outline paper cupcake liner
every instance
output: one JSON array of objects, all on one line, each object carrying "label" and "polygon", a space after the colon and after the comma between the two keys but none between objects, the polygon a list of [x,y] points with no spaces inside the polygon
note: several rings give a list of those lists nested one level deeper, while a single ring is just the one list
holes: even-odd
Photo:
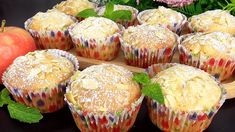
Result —
[{"label": "paper cupcake liner", "polygon": [[187,27],[188,31],[187,29],[188,33],[200,32],[204,32],[202,29],[198,30],[193,28],[193,27],[191,23],[191,18],[188,19]]},{"label": "paper cupcake liner", "polygon": [[166,3],[168,6],[173,7],[182,7],[190,4],[194,2],[195,1],[197,0],[152,0],[154,1]]},{"label": "paper cupcake liner", "polygon": [[[185,15],[181,14],[183,18],[183,20],[179,23],[175,23],[172,25],[159,24],[162,25],[162,26],[167,28],[169,29],[175,33],[179,35],[181,34],[182,30],[185,26],[187,22],[187,17]],[[147,9],[149,10],[145,10],[139,13],[137,17],[138,23],[140,24],[144,24],[146,23],[142,20],[141,19],[141,18],[145,13],[150,11],[151,10],[153,9]]]},{"label": "paper cupcake liner", "polygon": [[179,49],[179,59],[180,63],[196,67],[201,69],[209,73],[221,81],[222,81],[231,77],[235,68],[235,60],[231,58],[222,58],[214,56],[209,58],[201,57],[198,55],[194,55],[189,51],[182,45],[179,43],[182,42],[187,36],[191,35],[189,34],[190,35],[185,35],[180,37],[179,40],[178,51]]},{"label": "paper cupcake liner", "polygon": [[120,34],[119,32],[114,34],[111,36],[106,38],[102,41],[100,41],[93,39],[85,39],[81,36],[82,37],[75,37],[75,36],[71,31],[74,27],[76,25],[72,25],[74,26],[69,27],[69,34],[71,35],[72,39],[73,42],[75,46],[76,54],[79,56],[96,59],[101,60],[109,61],[117,57],[120,49],[120,42],[119,37],[120,39]]},{"label": "paper cupcake liner", "polygon": [[[147,105],[150,119],[154,125],[158,126],[161,130],[166,131],[170,131],[191,132],[200,132],[206,129],[210,124],[214,116],[217,112],[224,102],[226,98],[226,92],[222,85],[213,77],[211,76],[212,78],[216,80],[221,89],[222,93],[220,99],[217,104],[212,107],[211,109],[202,111],[193,111],[189,112],[185,111],[177,111],[167,107],[163,104],[160,104],[156,101],[149,98],[147,98]],[[146,71],[149,75],[151,77],[155,76],[158,72],[178,64],[174,63],[169,63],[167,64],[156,64],[149,67]]]},{"label": "paper cupcake liner", "polygon": [[126,43],[121,39],[120,38],[121,43],[121,47],[123,51],[126,63],[126,64],[143,68],[147,68],[149,66],[153,64],[160,63],[167,63],[172,61],[172,59],[177,47],[177,44],[175,44],[171,46],[158,49],[151,49],[143,48],[145,49],[137,48],[136,47]]},{"label": "paper cupcake liner", "polygon": [[141,97],[135,102],[131,104],[129,108],[126,108],[122,111],[114,113],[108,112],[110,113],[104,113],[102,114],[89,112],[87,111],[83,111],[78,109],[71,103],[67,100],[66,96],[65,95],[65,100],[67,103],[71,112],[75,122],[80,131],[85,132],[91,131],[94,132],[113,132],[128,131],[133,125],[136,119],[137,115],[142,103],[144,96],[145,95],[141,95]]},{"label": "paper cupcake liner", "polygon": [[[29,24],[32,22],[32,18],[31,18],[27,20],[24,25],[26,30],[31,34],[34,39],[38,49],[55,49],[68,50],[72,48],[73,46],[72,40],[71,39],[69,35],[68,29],[62,30],[43,31],[37,31],[29,28]],[[75,18],[74,19],[73,17],[74,21],[76,21]]]},{"label": "paper cupcake liner", "polygon": [[[119,24],[120,24],[126,28],[128,28],[130,26],[134,26],[138,25],[137,16],[139,12],[136,8],[130,6],[124,5],[122,6],[127,6],[125,7],[129,8],[135,12],[132,14],[132,19],[130,21],[124,20],[119,20],[115,22]],[[105,9],[105,6],[104,6],[102,7],[101,7],[97,10],[99,15],[102,15],[102,11],[103,13]],[[124,9],[122,10],[126,10],[128,9]],[[117,4],[116,6],[118,6]]]},{"label": "paper cupcake liner", "polygon": [[[13,97],[16,101],[26,105],[32,107],[39,109],[41,113],[50,113],[56,111],[60,109],[64,106],[64,98],[63,96],[66,91],[65,92],[68,82],[68,80],[62,82],[53,88],[44,88],[40,90],[36,91],[30,90],[31,89],[24,90],[15,87],[5,81],[6,79],[5,74],[3,74],[3,83],[12,95]],[[77,58],[71,54],[67,52],[59,50],[49,50],[47,51],[56,55],[65,57],[71,61],[74,65],[75,70],[74,72],[79,69],[79,64]]]}]

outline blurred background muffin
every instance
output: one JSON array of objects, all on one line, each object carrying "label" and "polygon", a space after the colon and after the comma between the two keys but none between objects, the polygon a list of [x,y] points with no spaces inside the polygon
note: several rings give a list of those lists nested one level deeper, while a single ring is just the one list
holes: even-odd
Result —
[{"label": "blurred background muffin", "polygon": [[55,49],[68,50],[73,47],[71,39],[68,32],[68,27],[76,22],[75,18],[72,18],[72,17],[61,12],[56,10],[49,10],[46,12],[39,12],[25,22],[25,29],[29,31],[34,38],[39,49]]},{"label": "blurred background muffin", "polygon": [[178,64],[173,64],[170,63],[166,64],[159,64],[153,65],[146,70],[152,78],[151,81],[159,84],[163,94],[164,98],[164,104],[160,104],[156,101],[148,97],[147,102],[149,112],[149,116],[153,124],[154,124],[164,131],[184,131],[186,132],[201,131],[205,130],[210,124],[214,116],[218,110],[224,102],[226,97],[226,92],[224,88],[211,76],[207,73],[199,69],[190,66]]},{"label": "blurred background muffin", "polygon": [[76,57],[64,51],[56,50],[44,50],[40,51],[30,52],[24,56],[18,57],[9,67],[6,71],[3,76],[3,83],[13,96],[16,101],[24,104],[28,106],[37,108],[44,113],[53,112],[63,107],[64,103],[63,96],[65,92],[65,88],[67,84],[67,80],[71,77],[78,67],[78,63]]},{"label": "blurred background muffin", "polygon": [[142,24],[151,24],[149,25],[159,24],[170,29],[171,30],[176,33],[179,34],[181,33],[182,29],[187,21],[187,17],[184,15],[180,13],[169,8],[166,8],[162,6],[160,6],[156,9],[151,9],[140,12],[137,17],[139,23]]},{"label": "blurred background muffin", "polygon": [[195,1],[198,1],[196,0],[155,0],[153,1],[165,3],[169,6],[174,7],[181,7],[186,6],[191,4]]},{"label": "blurred background muffin", "polygon": [[80,131],[127,131],[131,128],[134,123],[142,101],[144,96],[141,96],[140,87],[133,79],[133,74],[129,71],[122,67],[116,65],[110,64],[102,64],[100,65],[96,65],[89,67],[82,71],[77,73],[72,77],[71,82],[66,92],[65,99],[69,105],[71,111],[74,119]]},{"label": "blurred background muffin", "polygon": [[[77,14],[82,11],[86,9],[96,9],[96,4],[93,3],[88,1],[89,0],[66,0],[64,1],[63,1],[60,3],[54,6],[53,9],[56,9],[60,11],[66,13],[64,14],[70,15],[76,17]],[[79,20],[81,20],[80,17]]]},{"label": "blurred background muffin", "polygon": [[90,17],[80,22],[73,25],[69,28],[69,34],[71,35],[73,43],[74,43],[77,55],[80,56],[97,59],[102,60],[111,60],[115,58],[118,54],[120,47],[119,36],[120,29],[118,25],[116,23],[109,19],[101,17]]},{"label": "blurred background muffin", "polygon": [[235,17],[228,12],[223,10],[217,9],[215,10],[207,11],[201,14],[193,16],[189,19],[189,23],[188,26],[192,33],[193,32],[212,32],[217,31],[231,33],[229,34],[235,35]]},{"label": "blurred background muffin", "polygon": [[[130,26],[137,25],[137,22],[138,24],[136,17],[137,19],[138,11],[136,8],[130,6],[122,5],[114,5],[114,11],[121,10],[127,10],[131,11],[132,15],[132,17],[130,21],[125,20],[121,20],[115,21],[118,23],[122,25],[126,28]],[[101,7],[98,11],[99,16],[100,15],[103,15],[105,10],[105,6]]]},{"label": "blurred background muffin", "polygon": [[170,62],[175,52],[175,49],[177,45],[177,35],[168,29],[159,25],[147,25],[143,24],[145,25],[141,25],[134,27],[132,26],[125,30],[121,39],[121,43],[122,49],[123,50],[126,62],[129,65],[141,67],[145,68],[152,64],[159,63],[163,63]]},{"label": "blurred background muffin", "polygon": [[181,63],[197,67],[213,75],[220,80],[224,80],[229,78],[232,74],[234,70],[235,66],[235,37],[227,33],[219,32],[213,32],[211,33],[198,33],[181,36],[180,43],[178,47],[180,55],[179,59]]}]

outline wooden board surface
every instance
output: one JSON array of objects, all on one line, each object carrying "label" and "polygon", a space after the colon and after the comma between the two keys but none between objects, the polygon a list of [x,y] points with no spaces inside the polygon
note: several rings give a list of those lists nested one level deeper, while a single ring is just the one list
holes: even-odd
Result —
[{"label": "wooden board surface", "polygon": [[116,58],[110,61],[104,61],[88,58],[77,56],[74,50],[71,50],[70,52],[75,55],[76,55],[79,61],[79,65],[80,69],[86,69],[84,68],[88,67],[92,65],[95,65],[105,63],[110,63],[122,66],[133,72],[144,72],[144,69],[143,68],[133,67],[135,66],[130,66],[126,64],[125,63],[124,56],[122,52],[120,50],[120,52]]},{"label": "wooden board surface", "polygon": [[[94,65],[105,63],[110,63],[122,66],[133,72],[144,72],[144,70],[143,68],[133,67],[135,66],[130,66],[126,64],[125,63],[124,56],[122,52],[119,53],[118,57],[110,61],[104,61],[88,58],[77,56],[74,50],[71,50],[70,52],[75,55],[76,55],[79,61],[79,63],[80,69],[84,69],[89,66]],[[235,98],[235,80],[234,76],[230,78],[230,79],[223,82],[222,81],[223,85],[227,91],[227,99]],[[179,56],[177,51],[173,58],[172,62],[175,63],[179,63]]]}]

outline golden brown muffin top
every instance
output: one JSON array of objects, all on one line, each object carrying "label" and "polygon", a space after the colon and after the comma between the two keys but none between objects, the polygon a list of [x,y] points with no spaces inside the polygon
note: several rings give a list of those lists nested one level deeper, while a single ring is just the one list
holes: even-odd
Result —
[{"label": "golden brown muffin top", "polygon": [[203,71],[190,66],[183,65],[179,64],[176,65],[171,67],[158,73],[158,74],[151,79],[152,82],[156,82],[160,84],[164,97],[166,106],[177,111],[177,110],[182,111],[202,111],[211,109],[214,106],[219,102],[221,95],[221,89],[217,82],[207,73]]},{"label": "golden brown muffin top", "polygon": [[185,38],[181,43],[191,54],[195,55],[199,55],[202,57],[219,57],[231,58],[235,59],[235,37],[227,33],[217,32],[213,32],[211,33],[198,33],[187,36]]},{"label": "golden brown muffin top", "polygon": [[202,30],[206,32],[221,31],[231,33],[232,31],[234,35],[235,29],[235,17],[233,16],[228,12],[223,10],[218,9],[216,10],[207,11],[201,14],[193,16],[192,17],[189,22],[190,22],[190,24],[194,30],[198,31]]},{"label": "golden brown muffin top", "polygon": [[104,40],[108,37],[110,37],[119,31],[119,28],[117,24],[111,20],[106,18],[100,17],[90,17],[86,19],[75,25],[70,32],[71,36],[76,38],[80,38],[81,37],[84,39],[94,39],[99,41],[100,40]]},{"label": "golden brown muffin top", "polygon": [[80,12],[86,9],[88,9],[95,8],[95,4],[91,2],[90,2],[87,0],[65,0],[67,1],[62,1],[62,2],[54,6],[54,9],[56,9],[60,11],[65,13],[66,14],[70,15],[75,16]]},{"label": "golden brown muffin top", "polygon": [[152,25],[156,24],[165,25],[169,25],[173,26],[176,23],[180,23],[185,19],[184,16],[180,13],[169,8],[166,8],[162,6],[160,6],[156,9],[152,9],[148,10],[142,12],[139,18],[140,22],[143,23],[149,24]]},{"label": "golden brown muffin top", "polygon": [[122,67],[112,64],[102,64],[100,65],[95,65],[87,68],[79,73],[78,71],[72,78],[71,86],[69,92],[68,90],[66,96],[71,103],[82,110],[93,112],[101,113],[110,112],[119,112],[125,108],[131,107],[131,104],[138,100],[141,95],[139,86],[136,82],[132,80],[133,74],[129,71]]},{"label": "golden brown muffin top", "polygon": [[24,90],[38,91],[47,88],[53,88],[57,86],[58,84],[62,83],[68,79],[72,76],[75,70],[74,66],[72,62],[66,58],[49,52],[45,50],[41,51],[30,52],[24,56],[18,57],[18,58],[14,60],[13,64],[9,66],[9,67],[4,75],[6,83],[13,87],[18,88]]},{"label": "golden brown muffin top", "polygon": [[50,10],[46,12],[39,12],[34,16],[33,16],[31,21],[28,26],[31,29],[38,31],[43,31],[60,30],[64,30],[68,28],[71,24],[75,23],[75,20],[72,19],[72,17],[61,12],[56,10]]},{"label": "golden brown muffin top", "polygon": [[124,42],[124,43],[134,46],[138,48],[150,48],[157,49],[170,46],[175,45],[177,41],[176,36],[173,32],[166,28],[159,25],[139,25],[135,27],[133,26],[132,26],[125,30],[122,38]]}]

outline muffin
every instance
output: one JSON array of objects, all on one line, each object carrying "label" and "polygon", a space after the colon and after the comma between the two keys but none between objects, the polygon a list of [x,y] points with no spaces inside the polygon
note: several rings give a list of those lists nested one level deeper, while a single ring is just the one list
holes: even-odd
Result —
[{"label": "muffin", "polygon": [[190,4],[194,2],[195,1],[197,0],[154,0],[154,1],[166,3],[168,6],[175,7],[182,7]]},{"label": "muffin", "polygon": [[188,26],[191,32],[212,32],[217,31],[229,33],[233,35],[235,35],[235,17],[233,16],[228,12],[223,10],[217,9],[215,10],[207,11],[203,13],[198,15],[192,16],[189,20]]},{"label": "muffin", "polygon": [[172,59],[173,55],[174,55],[177,44],[177,35],[168,29],[159,25],[139,25],[135,27],[130,27],[124,31],[123,35],[121,39],[121,46],[124,53],[125,59],[127,64],[129,65],[146,68],[147,67],[152,64],[159,63],[163,63],[170,62]]},{"label": "muffin", "polygon": [[152,79],[151,78],[151,82],[158,83],[161,87],[164,99],[164,104],[160,104],[156,101],[148,97],[147,100],[147,104],[150,118],[153,124],[154,124],[164,131],[169,131],[192,132],[200,132],[206,129],[210,124],[214,116],[217,112],[224,102],[226,98],[226,92],[220,83],[216,81],[214,77],[203,71],[190,66],[178,64],[169,64],[159,64],[153,65],[147,69],[147,71]]},{"label": "muffin", "polygon": [[77,55],[80,56],[97,59],[100,60],[111,60],[115,58],[118,54],[120,48],[120,44],[119,37],[120,29],[118,25],[114,22],[113,21],[106,18],[98,17],[90,17],[80,22],[73,25],[69,28],[69,34],[71,35],[73,43],[74,43]]},{"label": "muffin", "polygon": [[62,108],[64,105],[63,94],[64,96],[66,85],[67,87],[67,81],[73,74],[78,68],[78,62],[76,57],[64,51],[58,50],[44,50],[38,51],[30,52],[24,56],[19,57],[14,60],[13,64],[9,66],[3,75],[3,83],[13,96],[16,101],[31,107],[34,107],[38,109],[43,113],[47,113],[56,111]]},{"label": "muffin", "polygon": [[65,100],[68,104],[74,119],[78,128],[82,131],[95,131],[99,132],[106,131],[127,131],[131,128],[135,121],[136,117],[141,105],[143,98],[140,91],[140,86],[133,79],[133,75],[131,72],[120,66],[115,65],[111,64],[103,64],[99,65],[96,65],[89,67],[82,71],[77,73],[72,77],[69,85],[65,95]]},{"label": "muffin", "polygon": [[35,40],[36,44],[39,49],[54,49],[69,50],[73,45],[70,37],[68,31],[68,27],[76,22],[75,18],[74,18],[56,10],[50,10],[46,12],[40,12],[35,15],[31,18],[26,21],[25,24],[25,29],[29,31]]},{"label": "muffin", "polygon": [[187,17],[184,15],[169,8],[166,8],[162,6],[160,6],[156,9],[151,9],[140,12],[137,17],[139,23],[142,24],[151,24],[149,25],[159,24],[170,29],[171,30],[176,33],[179,34],[181,33],[182,29],[187,21]]},{"label": "muffin", "polygon": [[[115,21],[118,23],[122,25],[126,28],[130,26],[137,25],[137,23],[136,19],[138,14],[138,10],[135,8],[130,6],[122,5],[114,5],[114,11],[119,10],[127,10],[131,11],[132,15],[132,17],[130,21],[125,20],[121,20]],[[99,15],[103,15],[105,10],[105,6],[104,6],[100,8],[98,12]]]},{"label": "muffin", "polygon": [[62,1],[62,2],[54,6],[53,9],[55,9],[65,13],[65,14],[70,15],[76,17],[77,14],[82,11],[86,9],[94,9],[96,8],[96,4],[93,3],[88,1],[89,0],[65,0],[67,1]]},{"label": "muffin", "polygon": [[232,74],[234,70],[235,66],[235,37],[227,33],[217,32],[214,32],[210,33],[197,33],[181,36],[178,48],[180,54],[179,58],[180,62],[181,63],[197,67],[213,75],[221,81],[229,78]]}]

